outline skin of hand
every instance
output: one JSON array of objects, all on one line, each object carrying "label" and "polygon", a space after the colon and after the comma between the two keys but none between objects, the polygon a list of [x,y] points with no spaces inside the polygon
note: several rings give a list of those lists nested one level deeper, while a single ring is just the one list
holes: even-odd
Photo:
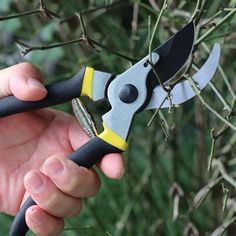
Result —
[{"label": "skin of hand", "polygon": [[[83,131],[74,117],[65,113],[48,108],[14,115],[0,119],[0,207],[0,211],[10,215],[15,215],[28,196],[30,195],[38,205],[33,206],[28,209],[26,213],[26,222],[30,229],[38,235],[58,235],[64,227],[63,217],[70,217],[78,214],[81,208],[81,199],[95,195],[98,191],[100,186],[100,180],[94,169],[88,169],[78,166],[67,158],[68,155],[84,143],[88,141],[88,137]],[[25,62],[0,70],[0,98],[7,96],[12,94],[19,99],[27,101],[32,101],[39,100],[45,97],[47,92],[42,83],[42,76],[39,70],[34,66]],[[108,154],[97,164],[100,168],[109,178],[116,179],[120,178],[124,171],[123,160],[120,154]]]}]

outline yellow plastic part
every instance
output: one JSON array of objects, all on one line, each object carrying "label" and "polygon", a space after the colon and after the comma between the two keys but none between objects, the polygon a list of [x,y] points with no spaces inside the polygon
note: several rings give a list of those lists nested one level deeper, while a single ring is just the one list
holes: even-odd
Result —
[{"label": "yellow plastic part", "polygon": [[100,134],[97,136],[106,142],[112,145],[113,146],[114,146],[123,151],[127,150],[128,146],[128,143],[124,140],[118,135],[110,129],[108,127],[107,128],[103,122],[104,131]]},{"label": "yellow plastic part", "polygon": [[92,98],[92,85],[94,73],[94,69],[90,67],[86,67],[84,76],[82,85],[81,96],[86,96],[90,98],[91,100]]}]

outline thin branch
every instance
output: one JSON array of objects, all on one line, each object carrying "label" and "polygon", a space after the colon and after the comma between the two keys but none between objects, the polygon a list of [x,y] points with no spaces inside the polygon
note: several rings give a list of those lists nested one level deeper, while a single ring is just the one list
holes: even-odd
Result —
[{"label": "thin branch", "polygon": [[201,8],[196,18],[195,19],[195,24],[197,25],[199,22],[202,16],[206,11],[205,9],[209,1],[207,0],[202,0]]},{"label": "thin branch", "polygon": [[[97,11],[103,11],[104,13],[114,8],[115,7],[122,5],[124,5],[129,4],[129,3],[123,0],[119,1],[117,1],[113,3],[109,4],[107,4],[97,7],[85,10],[83,10],[82,9],[81,14],[85,14],[87,15],[93,13]],[[74,19],[77,18],[76,14],[74,15],[65,17],[64,19],[60,20],[60,24],[62,24],[66,22]]]},{"label": "thin branch", "polygon": [[71,40],[64,42],[60,43],[56,43],[47,45],[31,46],[19,41],[17,42],[16,43],[16,44],[21,51],[22,55],[24,56],[30,52],[32,51],[39,50],[45,50],[68,45],[77,43],[81,43],[82,39],[80,38],[78,39]]},{"label": "thin branch", "polygon": [[226,181],[230,184],[235,188],[236,188],[236,182],[226,171],[222,162],[219,160],[214,159],[212,163],[212,166],[216,168],[220,171],[221,175],[225,181]]},{"label": "thin branch", "polygon": [[159,14],[153,30],[150,40],[149,45],[149,53],[150,57],[149,59],[152,63],[151,58],[152,46],[154,38],[154,37],[156,34],[157,28],[160,22],[162,16],[164,12],[167,8],[167,0],[165,0],[163,4]]},{"label": "thin branch", "polygon": [[45,50],[68,45],[79,43],[83,43],[87,41],[87,40],[96,45],[107,51],[108,51],[122,58],[132,62],[133,63],[137,62],[137,59],[131,58],[124,55],[108,48],[96,41],[88,37],[87,38],[83,37],[80,37],[80,38],[59,43],[44,45],[35,46],[31,46],[19,41],[15,43],[20,50],[23,56],[24,56],[30,52],[38,50]]},{"label": "thin branch", "polygon": [[39,0],[39,8],[41,15],[42,15],[46,18],[48,19],[52,19],[53,18],[51,14],[49,12],[44,3],[44,0]]},{"label": "thin branch", "polygon": [[80,24],[82,32],[81,39],[83,40],[80,42],[84,42],[86,45],[87,46],[91,49],[96,51],[96,47],[95,47],[93,43],[92,45],[91,39],[90,41],[87,35],[83,19],[82,15],[79,11],[79,13],[76,13],[77,18],[78,17]]},{"label": "thin branch", "polygon": [[210,181],[209,183],[198,191],[193,200],[192,206],[194,210],[195,209],[198,208],[204,201],[208,195],[212,190],[223,178],[221,175],[220,177],[215,180]]},{"label": "thin branch", "polygon": [[228,14],[217,23],[209,30],[197,40],[196,39],[195,46],[199,45],[202,41],[203,41],[210,35],[215,31],[224,23],[231,17],[236,13],[236,8],[233,8]]},{"label": "thin branch", "polygon": [[222,67],[220,66],[222,65],[218,65],[218,69],[227,87],[229,91],[233,98],[234,99],[236,99],[236,95],[232,88],[230,82],[229,84],[229,80],[224,71]]},{"label": "thin branch", "polygon": [[222,236],[223,234],[227,229],[227,228],[236,222],[236,217],[234,217],[231,219],[226,220],[223,224],[216,229],[214,231],[211,235],[212,236]]},{"label": "thin branch", "polygon": [[85,27],[83,19],[82,14],[81,12],[77,13],[76,14],[76,15],[78,18],[79,19],[82,32],[83,35],[87,36],[87,35]]},{"label": "thin branch", "polygon": [[222,210],[224,213],[226,208],[229,195],[229,191],[224,185],[224,183],[222,183],[222,187],[224,195],[223,202]]},{"label": "thin branch", "polygon": [[214,157],[215,149],[216,139],[214,135],[214,129],[211,130],[211,134],[212,140],[211,149],[208,161],[208,166],[207,171],[210,172],[212,166],[212,162]]},{"label": "thin branch", "polygon": [[158,114],[160,118],[160,122],[159,122],[164,133],[165,137],[165,141],[167,141],[169,137],[169,129],[170,129],[167,121],[162,111],[160,110],[159,109]]},{"label": "thin branch", "polygon": [[202,28],[206,27],[207,23],[208,24],[218,17],[223,11],[223,9],[220,9],[220,10],[206,20],[205,20],[200,24],[200,28]]},{"label": "thin branch", "polygon": [[219,152],[214,155],[217,157],[219,157],[227,154],[231,151],[234,146],[235,148],[236,138],[236,133],[234,133],[234,135],[228,140],[226,145],[223,147],[222,148]]},{"label": "thin branch", "polygon": [[161,108],[164,103],[168,97],[169,96],[166,96],[161,103],[162,104],[158,107],[160,108],[157,108],[153,114],[153,115],[147,125],[148,126],[150,126],[152,123],[155,117]]},{"label": "thin branch", "polygon": [[0,16],[0,21],[10,20],[11,19],[18,18],[35,14],[39,13],[40,14],[45,17],[49,19],[53,19],[51,18],[55,17],[59,18],[59,16],[55,13],[48,9],[46,7],[43,0],[39,0],[39,5],[38,9],[36,9],[28,11],[22,13],[18,13],[13,15],[5,16]]},{"label": "thin branch", "polygon": [[132,30],[132,38],[134,38],[134,37],[137,33],[138,28],[138,24],[139,8],[139,2],[135,2],[134,4],[133,11],[132,24],[131,22]]},{"label": "thin branch", "polygon": [[88,38],[90,42],[91,41],[94,45],[96,45],[107,51],[112,53],[117,56],[119,56],[121,58],[125,59],[129,61],[133,64],[137,62],[138,60],[134,58],[129,57],[123,54],[119,53],[118,52],[111,49],[105,46],[94,40],[90,38]]},{"label": "thin branch", "polygon": [[227,110],[228,112],[232,112],[232,109],[228,103],[224,98],[220,91],[218,89],[214,84],[214,83],[210,81],[209,84],[209,85],[212,89],[216,95],[222,103],[224,107],[223,106],[223,110]]},{"label": "thin branch", "polygon": [[37,9],[33,10],[17,14],[6,16],[0,16],[0,21],[3,21],[12,19],[26,16],[35,14],[40,13],[40,9]]},{"label": "thin branch", "polygon": [[196,6],[191,18],[190,18],[189,22],[193,21],[194,19],[195,21],[195,17],[196,18],[198,14],[201,9],[201,6],[202,0],[197,0]]},{"label": "thin branch", "polygon": [[187,78],[191,84],[192,87],[198,97],[201,101],[204,106],[218,118],[227,125],[233,130],[236,131],[236,126],[235,126],[228,121],[228,120],[223,117],[209,105],[201,95],[201,91],[199,90],[197,86],[193,80],[190,76],[187,76]]},{"label": "thin branch", "polygon": [[155,11],[160,11],[160,9],[158,5],[155,0],[149,0],[150,5],[154,8],[153,9],[157,10]]},{"label": "thin branch", "polygon": [[[212,163],[214,156],[215,151],[215,147],[217,139],[221,137],[229,128],[229,126],[225,124],[224,124],[220,130],[221,131],[218,131],[215,135],[214,129],[211,130],[211,135],[212,139],[211,150],[208,163],[208,172],[210,171]],[[226,118],[228,120],[230,120],[232,112],[230,112]]]}]

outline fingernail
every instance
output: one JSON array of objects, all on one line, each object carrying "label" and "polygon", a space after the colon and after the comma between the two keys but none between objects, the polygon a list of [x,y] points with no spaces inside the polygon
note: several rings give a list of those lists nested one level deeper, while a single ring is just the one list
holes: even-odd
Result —
[{"label": "fingernail", "polygon": [[27,80],[27,84],[30,86],[28,87],[35,88],[43,90],[47,90],[46,89],[42,83],[36,79],[32,78],[28,78]]},{"label": "fingernail", "polygon": [[30,209],[30,211],[29,215],[30,219],[34,222],[32,223],[39,224],[41,221],[42,223],[42,221],[44,217],[44,213],[34,208]]},{"label": "fingernail", "polygon": [[53,158],[49,159],[46,163],[46,168],[49,174],[54,175],[58,175],[62,174],[63,170],[64,170],[64,166],[62,164],[59,160],[55,158]]},{"label": "fingernail", "polygon": [[42,191],[43,187],[44,184],[42,179],[39,174],[35,173],[37,172],[33,172],[29,174],[28,174],[26,178],[26,184],[30,189],[32,192],[37,193]]}]

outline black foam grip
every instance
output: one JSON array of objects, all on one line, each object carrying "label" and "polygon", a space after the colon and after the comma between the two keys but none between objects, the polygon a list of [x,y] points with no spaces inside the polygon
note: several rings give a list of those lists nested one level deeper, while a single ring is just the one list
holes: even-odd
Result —
[{"label": "black foam grip", "polygon": [[[98,137],[95,137],[82,146],[74,152],[70,154],[69,159],[81,166],[88,168],[92,167],[95,163],[99,161],[104,155],[111,153],[118,153],[122,152],[121,150],[107,143]],[[25,214],[27,209],[31,206],[36,204],[30,196],[23,205],[12,223],[9,235],[12,236],[25,236],[28,230],[28,227],[25,221]]]},{"label": "black foam grip", "polygon": [[84,74],[85,72],[85,67],[83,67],[74,77],[68,80],[60,82],[50,85],[46,86],[47,92],[48,90],[47,96],[43,99],[39,101],[22,101],[13,96],[11,96],[5,97],[0,99],[0,118],[10,115],[28,111],[32,110],[39,109],[63,103],[71,100],[74,98],[79,97],[81,92]]}]

